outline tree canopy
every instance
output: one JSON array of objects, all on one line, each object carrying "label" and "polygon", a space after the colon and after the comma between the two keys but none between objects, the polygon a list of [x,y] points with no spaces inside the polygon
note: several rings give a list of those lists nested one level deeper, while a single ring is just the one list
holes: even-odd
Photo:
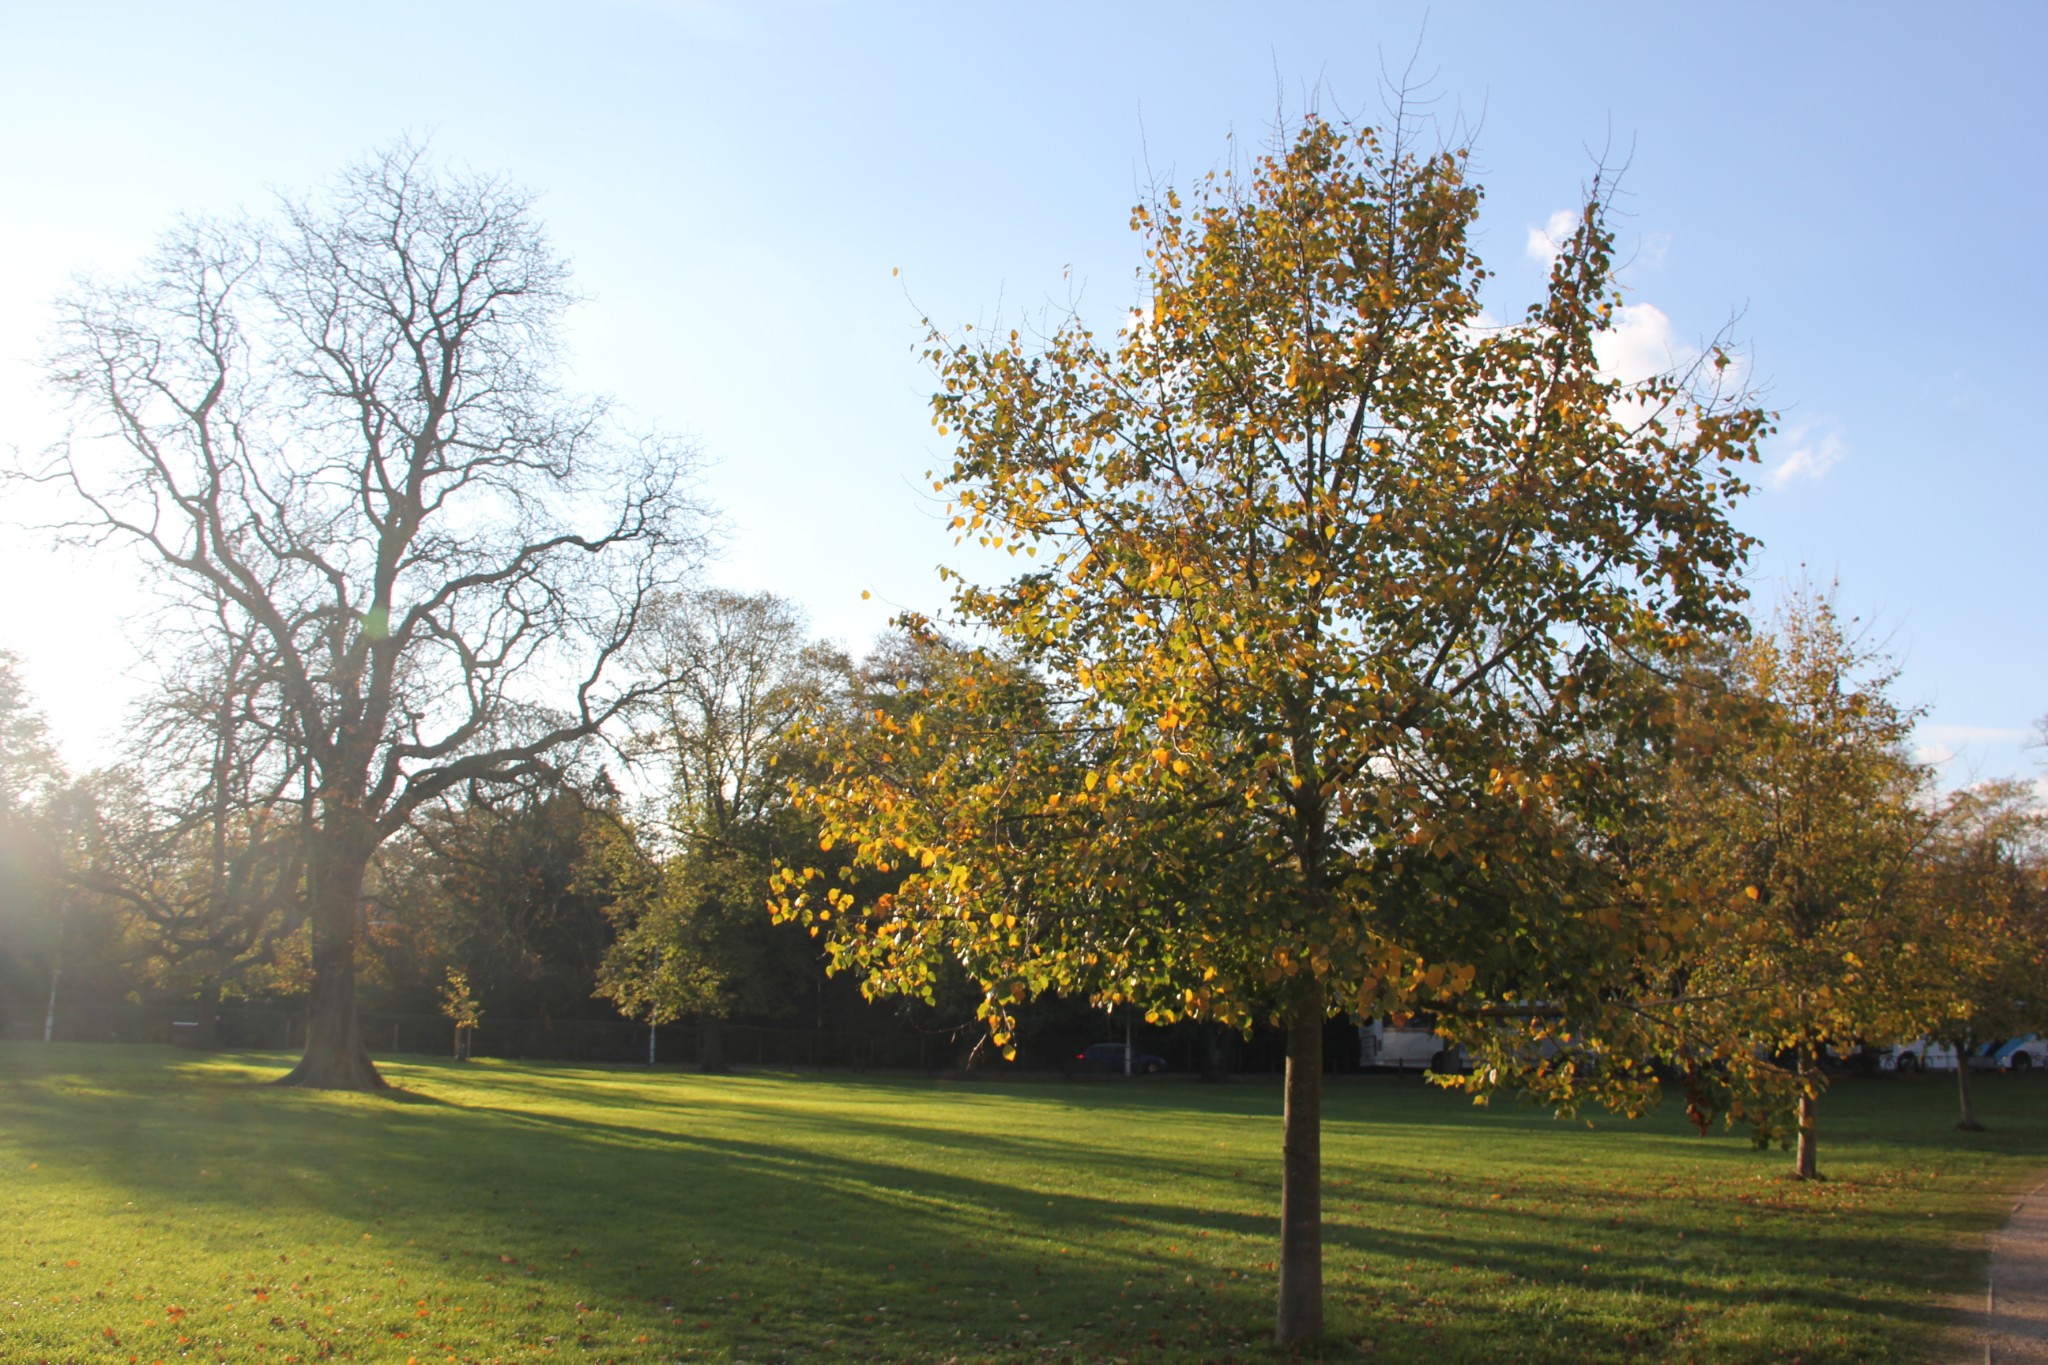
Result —
[{"label": "tree canopy", "polygon": [[[1768,418],[1718,389],[1719,355],[1692,373],[1625,383],[1603,370],[1598,350],[1618,308],[1603,182],[1596,182],[1539,300],[1514,324],[1495,324],[1480,309],[1485,272],[1469,240],[1481,197],[1462,150],[1418,151],[1407,133],[1344,127],[1309,116],[1240,172],[1216,171],[1186,198],[1168,188],[1135,209],[1150,297],[1107,342],[1078,317],[1026,332],[932,333],[935,425],[955,443],[952,466],[936,478],[963,536],[1040,562],[1006,584],[958,583],[953,607],[976,639],[906,716],[880,710],[823,739],[833,769],[808,792],[841,867],[787,870],[785,912],[828,926],[840,953],[888,985],[920,986],[936,959],[956,958],[984,983],[999,1032],[1007,1002],[1052,988],[1144,1003],[1158,1016],[1279,1017],[1291,1035],[1279,1338],[1321,1330],[1316,1091],[1325,1014],[1573,989],[1551,952],[1581,915],[1552,896],[1511,894],[1517,861],[1547,890],[1542,853],[1570,838],[1550,793],[1571,780],[1572,739],[1607,702],[1614,644],[1720,628],[1731,620],[1746,541],[1726,519]],[[860,869],[903,874],[895,890],[864,901],[845,886]],[[1492,894],[1459,895],[1466,879],[1491,883]]]}]

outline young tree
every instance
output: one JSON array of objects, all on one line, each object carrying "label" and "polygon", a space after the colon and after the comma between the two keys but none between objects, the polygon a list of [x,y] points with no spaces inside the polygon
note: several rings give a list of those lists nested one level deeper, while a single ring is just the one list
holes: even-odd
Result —
[{"label": "young tree", "polygon": [[[1600,943],[1554,900],[1455,894],[1459,869],[1544,852],[1563,832],[1517,814],[1557,783],[1580,718],[1603,707],[1611,638],[1667,636],[1726,624],[1745,542],[1724,517],[1766,418],[1707,391],[1720,369],[1623,385],[1599,361],[1616,314],[1603,184],[1597,182],[1538,302],[1517,325],[1492,326],[1479,309],[1483,271],[1468,238],[1480,199],[1461,151],[1418,154],[1405,139],[1307,118],[1243,174],[1213,174],[1189,201],[1167,189],[1132,215],[1147,241],[1148,305],[1107,345],[1075,318],[1029,344],[1020,332],[933,341],[935,423],[958,444],[943,477],[961,534],[1044,562],[1004,586],[959,586],[955,610],[992,648],[969,652],[907,717],[883,710],[823,738],[831,769],[809,788],[839,869],[788,870],[785,911],[826,928],[841,961],[913,991],[948,957],[982,980],[1000,1034],[1008,1003],[1049,988],[1234,1022],[1274,1016],[1287,1028],[1277,1339],[1288,1343],[1322,1331],[1319,1123],[1322,1028],[1331,1012],[1404,1009],[1419,996],[1501,999],[1575,988],[1487,945]],[[863,870],[901,876],[898,888],[867,899],[842,884]],[[1447,913],[1408,914],[1418,891]]]},{"label": "young tree", "polygon": [[[1670,883],[1693,893],[1697,931],[1674,957],[1688,998],[1677,1024],[1721,1066],[1740,1073],[1751,1094],[1738,1113],[1753,1120],[1760,1139],[1788,1132],[1795,1138],[1795,1176],[1818,1178],[1818,1103],[1826,1081],[1820,1065],[1827,1049],[1850,1050],[1866,1039],[1906,1036],[1967,1012],[1952,976],[1938,968],[1943,929],[1921,887],[1923,862],[1937,827],[1929,774],[1905,749],[1915,715],[1891,699],[1889,663],[1844,627],[1828,598],[1802,590],[1779,611],[1774,630],[1753,632],[1732,642],[1723,660],[1720,691],[1734,706],[1696,706],[1686,726],[1691,761],[1676,767],[1666,816],[1674,833]],[[1774,1112],[1774,1095],[1788,1098],[1792,1113]]]},{"label": "young tree", "polygon": [[454,1027],[452,1053],[454,1060],[460,1061],[469,1059],[472,1038],[483,1017],[481,1006],[472,991],[466,973],[450,966],[446,971],[440,998],[441,1012],[450,1019]]},{"label": "young tree", "polygon": [[284,1081],[313,1087],[381,1088],[356,1027],[356,973],[364,872],[377,848],[424,806],[457,789],[544,774],[559,747],[593,734],[649,695],[621,671],[622,654],[654,596],[671,589],[699,546],[702,518],[689,496],[690,453],[670,440],[621,437],[603,405],[563,393],[555,377],[557,330],[567,300],[564,269],[534,220],[530,197],[496,179],[433,172],[418,149],[402,145],[343,172],[324,199],[286,201],[276,222],[198,222],[171,235],[133,282],[84,286],[66,304],[48,375],[73,406],[74,434],[34,476],[69,488],[80,510],[67,531],[82,542],[123,541],[139,549],[168,590],[204,612],[219,600],[262,651],[264,687],[251,706],[301,754],[312,792],[305,847],[313,977],[306,1054]]},{"label": "young tree", "polygon": [[2044,851],[2048,851],[2048,819],[2026,783],[1994,780],[1957,791],[1943,800],[1918,882],[1919,916],[1926,929],[1918,960],[1924,987],[1921,1033],[1951,1046],[1957,1054],[1959,1129],[1982,1131],[1974,1109],[1969,1056],[1980,1043],[2048,1028],[2048,991],[2043,990],[2042,963],[2048,959],[2048,895],[2044,895]]}]

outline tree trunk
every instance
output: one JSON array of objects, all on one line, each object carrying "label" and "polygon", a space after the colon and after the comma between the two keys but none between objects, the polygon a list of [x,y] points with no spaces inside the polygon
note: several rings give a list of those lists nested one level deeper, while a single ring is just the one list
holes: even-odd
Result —
[{"label": "tree trunk", "polygon": [[1795,1159],[1795,1177],[1802,1180],[1820,1180],[1817,1162],[1817,1096],[1813,1093],[1811,1072],[1813,1067],[1810,1055],[1802,1052],[1799,1059],[1800,1073],[1803,1088],[1798,1101]]},{"label": "tree trunk", "polygon": [[1956,1051],[1960,1115],[1958,1129],[1971,1132],[1986,1131],[1975,1115],[1969,1062],[1970,1042],[1966,1040]]},{"label": "tree trunk", "polygon": [[198,992],[195,1047],[204,1050],[215,1050],[219,1047],[218,1014],[222,991],[220,978],[210,975],[202,979]]},{"label": "tree trunk", "polygon": [[1224,1024],[1211,1023],[1204,1026],[1204,1045],[1201,1073],[1202,1081],[1212,1083],[1225,1083],[1229,1082],[1228,1056],[1229,1030]]},{"label": "tree trunk", "polygon": [[54,1041],[55,1026],[60,982],[62,974],[62,953],[61,945],[53,956],[51,964],[46,1012],[43,1026],[42,1041],[47,1044]]},{"label": "tree trunk", "polygon": [[722,1074],[729,1070],[725,1059],[722,1020],[715,1017],[706,1020],[702,1028],[699,1070],[705,1073]]},{"label": "tree trunk", "polygon": [[54,1038],[59,989],[62,974],[64,933],[68,921],[69,897],[67,893],[60,900],[57,922],[57,936],[51,962],[48,997],[42,1039],[45,1044],[53,1042]]},{"label": "tree trunk", "polygon": [[1276,1342],[1286,1345],[1320,1336],[1323,1330],[1322,1241],[1320,1186],[1320,1135],[1325,999],[1320,981],[1303,985],[1289,1012],[1284,1093],[1281,1239]]},{"label": "tree trunk", "polygon": [[303,1088],[381,1091],[390,1089],[373,1064],[360,1031],[357,1009],[355,961],[361,890],[368,859],[369,840],[352,841],[322,830],[310,861],[309,894],[313,937],[312,964],[313,982],[307,1009],[305,1051],[299,1063],[276,1084]]}]

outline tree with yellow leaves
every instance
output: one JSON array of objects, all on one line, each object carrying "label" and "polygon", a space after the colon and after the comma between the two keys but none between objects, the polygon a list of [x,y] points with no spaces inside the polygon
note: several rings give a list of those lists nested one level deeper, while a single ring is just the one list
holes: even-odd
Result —
[{"label": "tree with yellow leaves", "polygon": [[998,1043],[1014,1003],[1049,989],[1239,1025],[1272,1017],[1288,1031],[1277,1339],[1287,1343],[1321,1333],[1320,1097],[1323,1023],[1334,1013],[1565,996],[1599,975],[1565,970],[1582,950],[1609,954],[1612,931],[1555,894],[1573,834],[1558,812],[1585,719],[1608,705],[1611,641],[1719,629],[1730,617],[1746,541],[1725,519],[1767,417],[1716,391],[1723,362],[1627,385],[1602,370],[1598,348],[1616,321],[1604,181],[1597,181],[1538,301],[1517,324],[1493,326],[1479,309],[1484,271],[1469,241],[1480,198],[1462,151],[1419,152],[1406,128],[1386,135],[1308,116],[1242,171],[1214,173],[1188,197],[1164,189],[1133,212],[1147,249],[1150,304],[1110,341],[1071,317],[1029,341],[1019,332],[933,334],[934,420],[956,453],[940,478],[961,535],[1033,559],[1032,570],[998,587],[958,582],[953,605],[975,648],[911,622],[930,664],[910,687],[820,730],[820,767],[801,793],[823,821],[824,867],[784,869],[777,881],[781,913],[808,921],[874,989],[923,990],[948,959],[981,981]]},{"label": "tree with yellow leaves", "polygon": [[1761,1139],[1789,1139],[1797,1178],[1818,1178],[1818,1113],[1825,1053],[1934,1031],[1967,1015],[1967,992],[1950,964],[1957,941],[1944,899],[1930,895],[1930,860],[1943,819],[1928,770],[1906,750],[1915,713],[1890,697],[1893,672],[1884,657],[1841,621],[1829,597],[1802,589],[1787,599],[1771,629],[1736,636],[1693,682],[1698,698],[1679,723],[1684,752],[1671,768],[1660,815],[1666,826],[1667,886],[1698,908],[1692,932],[1670,958],[1671,987],[1681,997],[1670,1018],[1685,1056]]},{"label": "tree with yellow leaves", "polygon": [[2048,992],[2044,992],[2042,965],[2048,958],[2048,856],[2048,817],[2029,783],[2010,779],[1981,782],[1952,793],[1941,804],[1936,832],[1923,859],[1919,911],[1934,933],[1926,951],[1924,1033],[1956,1050],[1960,1129],[1982,1132],[1975,1110],[1968,1056],[1980,1043],[2039,1031],[2048,1024]]},{"label": "tree with yellow leaves", "polygon": [[440,995],[441,1012],[454,1024],[453,1057],[456,1061],[468,1060],[471,1040],[482,1019],[481,1004],[474,995],[466,972],[449,966]]}]

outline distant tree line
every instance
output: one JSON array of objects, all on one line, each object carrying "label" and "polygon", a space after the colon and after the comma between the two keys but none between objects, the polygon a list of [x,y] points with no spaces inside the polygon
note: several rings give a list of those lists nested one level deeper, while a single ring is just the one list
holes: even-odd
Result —
[{"label": "distant tree line", "polygon": [[[804,738],[835,712],[904,683],[913,653],[902,637],[887,637],[863,664],[809,639],[793,606],[770,596],[708,590],[663,599],[641,648],[647,666],[670,670],[679,685],[635,714],[612,759],[630,778],[628,796],[593,752],[550,781],[464,788],[424,807],[378,851],[365,873],[356,963],[361,1011],[386,1016],[441,1016],[466,1035],[457,1046],[495,1052],[489,1022],[536,1024],[542,1036],[555,1024],[626,1018],[669,1031],[671,1055],[722,1070],[724,1023],[920,1039],[916,1054],[947,1070],[1000,1063],[979,1015],[980,991],[958,970],[928,1000],[865,999],[856,976],[832,974],[825,949],[799,925],[775,923],[766,911],[774,870],[816,846],[816,820],[795,807],[790,784],[809,764]],[[75,776],[63,770],[13,656],[0,654],[6,811],[0,874],[0,1029],[12,1038],[42,1037],[44,1024],[117,1005],[143,1008],[162,1030],[173,1018],[197,1025],[188,1041],[210,1049],[223,1008],[289,1013],[301,1038],[312,979],[302,811],[276,792],[254,801],[237,781],[254,756],[224,753],[205,721],[233,703],[205,703],[198,669],[138,704],[128,754],[113,768]],[[1026,1064],[1057,1065],[1083,1042],[1123,1036],[1130,1021],[1079,1000],[1046,1002],[1034,1013]],[[202,742],[188,750],[169,742],[188,723]],[[1189,1055],[1207,1056],[1208,1038],[1190,1038]]]}]

